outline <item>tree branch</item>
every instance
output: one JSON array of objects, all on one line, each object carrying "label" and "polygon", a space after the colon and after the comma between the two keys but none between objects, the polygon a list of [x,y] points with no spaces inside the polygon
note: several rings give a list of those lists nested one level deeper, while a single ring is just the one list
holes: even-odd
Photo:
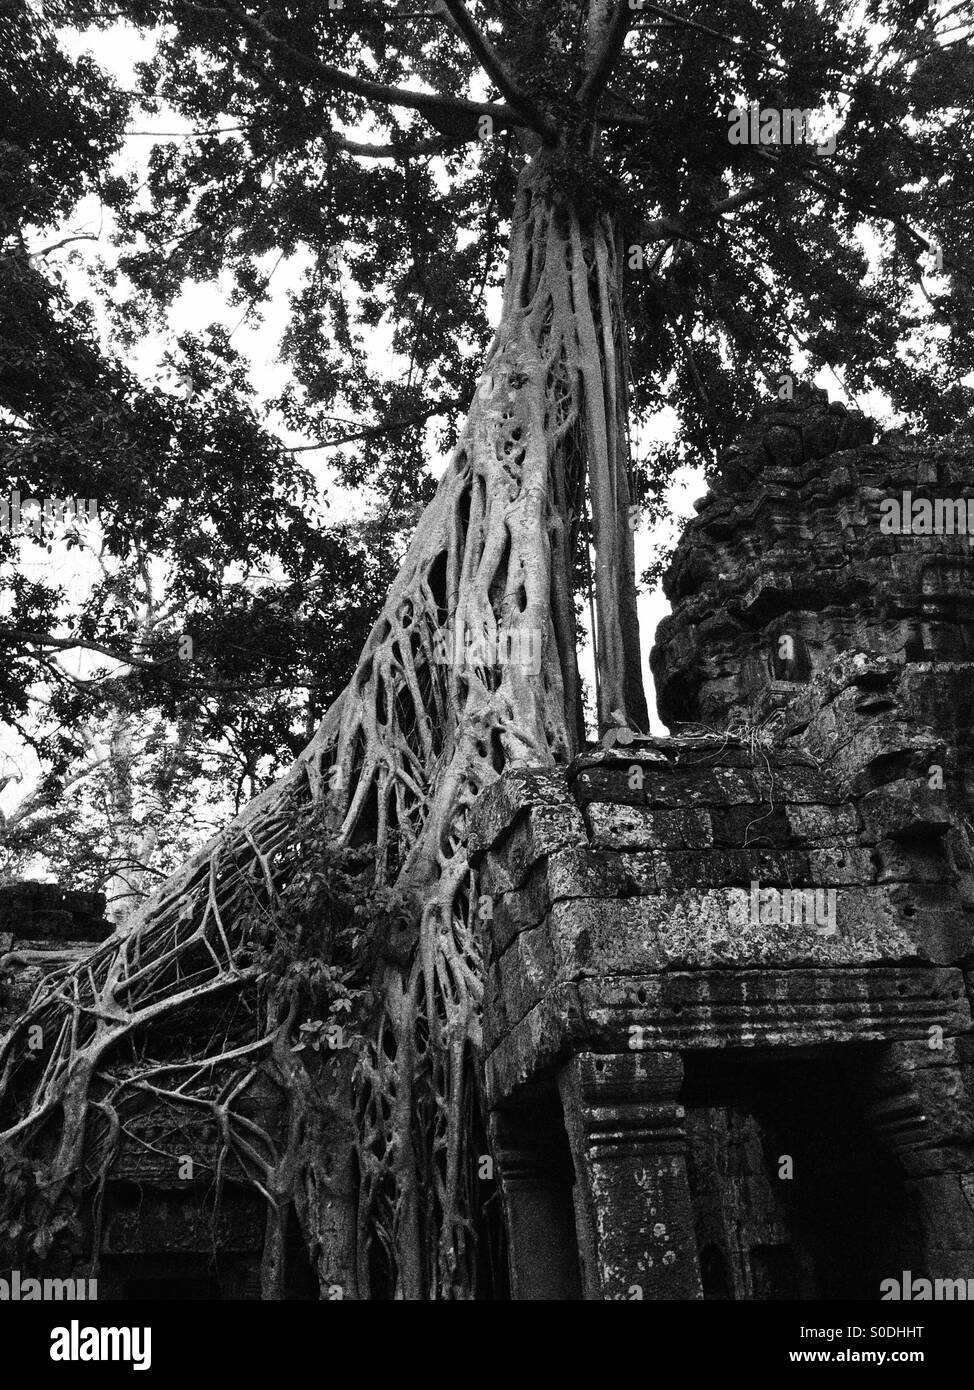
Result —
[{"label": "tree branch", "polygon": [[74,234],[65,237],[58,241],[50,245],[30,254],[35,256],[46,257],[67,244],[83,240],[98,241],[98,236],[94,234]]},{"label": "tree branch", "polygon": [[[465,118],[468,122],[487,114],[500,126],[523,125],[525,120],[509,107],[490,103],[482,103],[434,92],[416,92],[355,76],[313,57],[278,37],[260,20],[253,18],[232,0],[221,0],[221,8],[236,19],[244,30],[274,52],[281,55],[297,70],[306,74],[325,86],[383,104],[418,110],[425,115],[447,121]],[[213,13],[207,7],[198,5],[192,0],[180,0],[186,7],[196,12]]]},{"label": "tree branch", "polygon": [[423,141],[406,149],[392,144],[374,144],[352,140],[344,136],[333,133],[330,137],[342,151],[357,157],[379,158],[418,157],[441,154],[468,142],[459,137],[452,140],[444,138]]},{"label": "tree branch", "polygon": [[123,653],[86,638],[57,638],[50,634],[32,632],[14,628],[0,628],[0,641],[5,644],[16,641],[48,651],[60,651],[80,649],[89,650],[106,656],[122,665],[131,665],[158,671],[158,663],[139,658],[129,653]]},{"label": "tree branch", "polygon": [[364,427],[360,430],[331,440],[296,446],[286,446],[289,453],[295,453],[325,449],[390,433],[393,429],[423,422],[434,416],[452,408],[464,404],[462,397],[450,397],[441,399],[413,414],[401,417],[382,425]]},{"label": "tree branch", "polygon": [[765,52],[752,48],[736,36],[729,35],[650,3],[646,0],[642,0],[638,7],[638,13],[646,12],[656,15],[675,27],[681,26],[696,31],[730,45],[737,51],[759,58],[771,68],[780,72],[789,72],[787,66],[776,62]]},{"label": "tree branch", "polygon": [[[3,828],[7,834],[39,811],[48,811],[52,809],[42,801],[42,789],[36,786],[24,798],[6,817]],[[64,793],[92,774],[98,767],[104,765],[108,760],[108,753],[87,764],[64,780],[60,786],[60,793]]]},{"label": "tree branch", "polygon": [[576,100],[582,105],[594,103],[605,87],[624,44],[634,13],[623,0],[619,0],[614,10],[604,41],[593,65],[576,93]]},{"label": "tree branch", "polygon": [[484,70],[513,109],[521,115],[527,123],[548,141],[553,142],[557,135],[557,130],[551,121],[531,99],[518,86],[505,67],[499,55],[467,11],[462,0],[443,0],[444,5],[455,27]]},{"label": "tree branch", "polygon": [[310,690],[328,687],[329,682],[303,679],[241,683],[200,680],[189,671],[178,675],[173,674],[171,668],[186,665],[176,659],[156,661],[117,651],[88,638],[57,638],[51,635],[10,628],[0,628],[0,648],[18,641],[36,649],[32,659],[51,673],[55,680],[65,681],[81,692],[103,686],[108,679],[117,680],[122,673],[90,679],[75,676],[51,659],[50,653],[58,651],[85,650],[103,655],[123,666],[133,667],[153,673],[162,681],[176,689],[194,695],[206,692],[221,694],[237,692],[254,692]]},{"label": "tree branch", "polygon": [[[409,156],[421,156],[442,153],[463,143],[459,138],[453,141],[443,138],[423,141],[405,150],[393,144],[377,144],[353,140],[336,132],[330,132],[327,138],[337,148],[356,156],[374,158],[394,158],[404,153]],[[232,126],[214,127],[201,130],[177,131],[130,130],[125,132],[126,137],[142,136],[155,138],[202,139],[229,133],[248,133],[253,127],[252,123]]]},{"label": "tree branch", "polygon": [[689,240],[691,230],[710,217],[723,215],[758,199],[771,187],[772,177],[755,181],[740,191],[703,209],[689,217],[679,220],[665,217],[641,224],[637,233],[646,241]]}]

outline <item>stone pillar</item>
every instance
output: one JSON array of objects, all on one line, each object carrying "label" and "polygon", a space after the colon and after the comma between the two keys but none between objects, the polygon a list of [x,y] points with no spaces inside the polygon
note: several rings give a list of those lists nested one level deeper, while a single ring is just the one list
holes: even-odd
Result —
[{"label": "stone pillar", "polygon": [[579,1054],[561,1071],[560,1082],[565,1118],[576,1166],[576,1216],[584,1295],[587,1300],[673,1300],[702,1298],[702,1292],[686,1166],[684,1111],[678,1100],[682,1079],[682,1061],[676,1052],[635,1052],[626,1054]]},{"label": "stone pillar", "polygon": [[[906,1186],[912,1197],[918,1256],[925,1268],[911,1270],[914,1278],[974,1280],[974,1070],[970,1056],[970,1038],[938,1038],[933,1030],[930,1040],[891,1044],[874,1078],[877,1098],[866,1112],[881,1142],[897,1156],[907,1176]],[[890,1277],[897,1277],[901,1271],[890,1270]]]},{"label": "stone pillar", "polygon": [[509,1245],[509,1259],[512,1299],[519,1301],[577,1300],[582,1297],[573,1208],[571,1163],[564,1137],[543,1133],[519,1112],[495,1112],[491,1119],[491,1145],[497,1168]]}]

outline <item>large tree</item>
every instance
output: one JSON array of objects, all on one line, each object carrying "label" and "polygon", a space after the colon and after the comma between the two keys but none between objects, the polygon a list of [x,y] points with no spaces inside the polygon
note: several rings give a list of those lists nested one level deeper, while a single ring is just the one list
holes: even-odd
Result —
[{"label": "large tree", "polygon": [[[123,3],[115,11],[141,25],[164,24],[156,59],[142,70],[144,100],[163,99],[196,123],[197,138],[153,151],[148,204],[120,210],[130,281],[165,303],[186,277],[231,270],[248,305],[267,294],[266,254],[304,253],[310,265],[285,341],[294,381],[279,403],[289,419],[336,445],[349,479],[379,477],[394,507],[431,487],[421,465],[427,422],[466,406],[450,455],[348,684],[291,770],[156,893],[126,935],[40,994],[2,1047],[3,1116],[14,1203],[46,1250],[87,1187],[103,1180],[128,1117],[146,1103],[212,1110],[231,1158],[268,1198],[264,1291],[280,1295],[287,1215],[293,1204],[323,1285],[351,1296],[462,1297],[490,1292],[475,1167],[482,1142],[479,1082],[481,959],[465,823],[476,795],[509,766],[566,764],[584,740],[575,600],[593,550],[598,725],[646,723],[633,574],[631,426],[665,402],[678,410],[681,446],[712,460],[761,390],[775,389],[800,349],[809,368],[832,367],[850,391],[879,387],[913,423],[943,429],[969,408],[972,157],[970,6],[869,1],[855,19],[838,3],[615,4],[607,0],[440,0],[428,10],[361,4]],[[734,143],[732,109],[756,101],[764,111],[826,111],[836,140]],[[274,1077],[289,1103],[283,1138],[261,1130],[239,1107],[258,1072]],[[388,380],[371,360],[364,335],[383,321],[409,370]],[[358,1025],[352,1059],[304,1045],[348,1013]],[[503,301],[494,337],[486,341],[483,292],[503,262]],[[249,1000],[214,1037],[208,1003]],[[28,1028],[41,1025],[45,1049],[27,1054]],[[336,403],[356,418],[335,429]]]}]

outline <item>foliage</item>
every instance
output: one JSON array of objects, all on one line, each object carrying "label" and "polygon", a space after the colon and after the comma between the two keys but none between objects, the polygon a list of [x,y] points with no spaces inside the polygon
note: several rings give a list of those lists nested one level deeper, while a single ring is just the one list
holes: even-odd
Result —
[{"label": "foliage", "polygon": [[[211,795],[234,808],[290,760],[346,681],[381,594],[396,537],[322,522],[316,478],[266,430],[245,363],[220,329],[184,336],[169,349],[177,385],[141,380],[121,356],[153,318],[143,295],[127,304],[129,337],[108,325],[96,299],[77,299],[77,281],[61,264],[95,236],[60,233],[78,200],[97,197],[106,215],[121,216],[138,192],[113,165],[133,102],[89,57],[69,58],[59,44],[56,25],[91,23],[96,11],[85,4],[48,7],[43,18],[32,5],[7,0],[0,60],[4,137],[0,153],[0,499],[78,498],[98,504],[99,529],[34,530],[19,539],[0,527],[0,716],[40,758],[42,779],[8,818],[3,845],[3,871],[14,874],[37,855],[49,857],[64,874],[102,883],[126,855],[114,841],[119,805],[106,810],[87,775],[90,745],[123,715],[136,727],[145,758],[102,769],[102,780],[137,777],[145,800],[166,787],[182,728],[191,724],[193,750],[177,771],[185,790],[183,812],[193,809],[188,780],[205,767]],[[171,851],[153,866],[168,870],[198,837],[182,816],[183,833],[160,834]],[[117,272],[95,260],[95,288],[104,298]],[[78,808],[91,826],[79,834]]]}]

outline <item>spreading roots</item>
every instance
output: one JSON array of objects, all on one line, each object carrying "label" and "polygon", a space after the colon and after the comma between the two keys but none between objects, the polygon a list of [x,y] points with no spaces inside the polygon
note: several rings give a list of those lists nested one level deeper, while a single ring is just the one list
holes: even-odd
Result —
[{"label": "spreading roots", "polygon": [[293,768],[166,884],[119,937],[40,985],[28,1009],[0,1045],[0,1137],[6,1164],[1,1235],[43,1258],[90,1241],[86,1257],[97,1268],[104,1194],[140,1153],[176,1163],[192,1137],[216,1195],[228,1181],[252,1184],[267,1202],[262,1277],[264,1297],[284,1297],[288,1221],[295,1214],[323,1296],[430,1298],[481,1297],[498,1274],[478,1166],[485,1147],[480,1086],[482,967],[472,876],[465,853],[467,815],[481,790],[509,767],[564,765],[578,750],[583,731],[573,581],[581,520],[589,511],[595,551],[600,720],[618,713],[640,723],[628,490],[624,348],[619,307],[620,250],[608,216],[584,221],[555,197],[538,159],[521,177],[501,323],[458,444],[348,685]]}]

